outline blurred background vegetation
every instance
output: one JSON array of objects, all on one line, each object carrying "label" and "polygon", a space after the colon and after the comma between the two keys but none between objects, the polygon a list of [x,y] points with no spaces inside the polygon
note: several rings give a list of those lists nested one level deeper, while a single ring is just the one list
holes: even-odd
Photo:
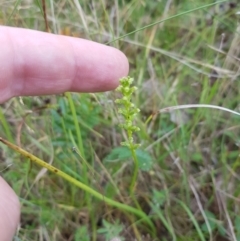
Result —
[{"label": "blurred background vegetation", "polygon": [[[106,241],[132,240],[155,241],[160,240],[197,241],[225,241],[229,240],[240,241],[240,161],[239,157],[240,135],[240,117],[222,111],[204,108],[183,110],[164,114],[157,113],[164,107],[187,104],[210,104],[224,107],[240,112],[239,97],[240,86],[239,77],[240,28],[238,24],[240,7],[237,1],[229,1],[182,15],[141,30],[144,26],[214,2],[213,0],[90,0],[46,0],[45,12],[41,0],[2,0],[0,4],[0,24],[5,25],[46,31],[46,18],[50,32],[88,39],[119,48],[128,57],[130,65],[130,74],[135,80],[135,85],[139,88],[134,98],[134,102],[141,110],[135,123],[142,129],[135,138],[141,143],[138,155],[141,170],[139,174],[135,195],[141,209],[152,219],[156,228],[155,233],[133,216],[111,207],[80,190],[53,174],[49,173],[10,150],[6,146],[0,145],[0,172],[19,196],[22,206],[21,227],[14,240],[35,241]],[[110,198],[135,206],[128,193],[133,167],[129,151],[119,145],[125,135],[118,125],[119,119],[114,102],[117,93],[109,92],[96,94],[72,94],[76,116],[70,105],[69,98],[65,95],[54,96],[13,98],[0,106],[0,136],[18,145]],[[84,148],[84,159],[79,150],[81,141]],[[114,40],[135,30],[139,30],[119,40]],[[151,120],[146,122],[151,115]]]}]

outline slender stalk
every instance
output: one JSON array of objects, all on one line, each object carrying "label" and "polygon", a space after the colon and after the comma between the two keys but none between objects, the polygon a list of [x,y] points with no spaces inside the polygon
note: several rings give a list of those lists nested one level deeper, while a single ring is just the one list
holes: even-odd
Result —
[{"label": "slender stalk", "polygon": [[67,92],[66,95],[69,103],[73,118],[77,136],[78,145],[80,152],[81,156],[84,158],[85,158],[85,154],[84,151],[82,138],[81,134],[81,130],[79,124],[78,125],[78,120],[76,112],[76,110],[72,97],[71,93]]},{"label": "slender stalk", "polygon": [[[80,158],[81,156],[83,161],[82,164],[82,171],[85,185],[86,183],[87,185],[89,181],[88,179],[88,175],[87,166],[85,160],[85,154],[84,150],[82,137],[81,130],[78,120],[76,109],[71,93],[67,92],[66,94],[69,104],[73,119],[76,132],[78,149],[79,150]],[[90,196],[89,198],[88,191],[84,197],[84,201],[85,199],[88,205]],[[70,130],[69,133],[71,133]]]},{"label": "slender stalk", "polygon": [[137,180],[139,168],[139,166],[137,158],[135,149],[131,149],[131,153],[133,158],[134,166],[133,174],[130,186],[130,194],[133,195],[135,188]]},{"label": "slender stalk", "polygon": [[49,29],[47,17],[46,10],[46,4],[45,0],[42,0],[42,7],[43,15],[45,23],[46,32],[50,32]]},{"label": "slender stalk", "polygon": [[138,200],[137,200],[135,195],[134,194],[137,181],[139,169],[139,166],[136,154],[136,151],[133,147],[132,149],[130,148],[133,159],[134,165],[133,175],[131,180],[130,189],[130,195],[134,203],[138,209],[138,210],[142,210],[141,206],[139,205]]}]

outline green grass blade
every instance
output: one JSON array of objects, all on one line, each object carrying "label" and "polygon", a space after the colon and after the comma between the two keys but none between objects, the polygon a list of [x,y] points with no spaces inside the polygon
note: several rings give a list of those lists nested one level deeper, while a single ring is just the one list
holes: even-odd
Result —
[{"label": "green grass blade", "polygon": [[106,43],[107,45],[116,41],[124,38],[135,33],[151,27],[153,26],[161,23],[175,18],[178,17],[182,16],[195,11],[210,7],[215,5],[219,3],[222,3],[227,1],[229,0],[222,0],[224,1],[220,1],[209,4],[195,8],[192,9],[175,15],[158,21],[150,24],[138,29],[131,32],[123,35]]},{"label": "green grass blade", "polygon": [[74,122],[74,124],[76,132],[78,143],[78,147],[82,157],[85,158],[84,150],[83,145],[82,137],[81,135],[81,131],[77,118],[76,109],[73,101],[72,96],[70,93],[66,93],[72,114]]},{"label": "green grass blade", "polygon": [[7,122],[2,110],[2,108],[0,108],[0,124],[2,125],[5,132],[6,136],[8,139],[9,140],[12,142],[13,142],[13,137],[10,130],[9,124]]},{"label": "green grass blade", "polygon": [[19,6],[19,5],[21,1],[22,0],[17,0],[15,3],[13,11],[11,13],[7,19],[6,24],[8,25],[9,24],[12,17],[16,11],[18,6]]},{"label": "green grass blade", "polygon": [[191,220],[196,229],[198,234],[201,241],[206,241],[206,240],[202,231],[201,230],[201,229],[197,221],[191,211],[186,205],[186,204],[179,200],[176,201],[182,206],[182,207],[186,212]]}]

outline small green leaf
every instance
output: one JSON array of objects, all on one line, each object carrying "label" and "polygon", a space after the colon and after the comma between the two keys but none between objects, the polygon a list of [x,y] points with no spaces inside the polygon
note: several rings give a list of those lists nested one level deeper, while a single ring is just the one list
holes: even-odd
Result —
[{"label": "small green leaf", "polygon": [[[104,235],[106,239],[106,241],[109,241],[115,237],[120,237],[120,233],[122,232],[124,227],[123,225],[119,223],[119,220],[118,220],[113,224],[110,223],[103,219],[103,227],[97,230],[97,232]],[[124,240],[123,238],[120,240]]]},{"label": "small green leaf", "polygon": [[[107,157],[103,160],[109,162],[114,162],[128,160],[126,159],[132,158],[132,155],[130,149],[126,146],[122,146],[120,147],[115,148],[106,156]],[[139,164],[139,168],[143,171],[150,171],[152,167],[153,162],[152,158],[149,154],[149,153],[143,150],[139,149],[137,149],[136,154]],[[136,147],[136,148],[140,146],[137,144],[132,144],[137,146]],[[130,144],[126,143],[127,144],[129,145]]]},{"label": "small green leaf", "polygon": [[128,147],[122,146],[120,147],[119,147],[112,149],[112,150],[107,156],[104,160],[105,161],[111,162],[122,161],[127,159],[131,157],[131,152]]},{"label": "small green leaf", "polygon": [[152,200],[153,198],[153,204],[159,209],[161,205],[163,205],[165,202],[167,198],[167,195],[166,190],[163,190],[159,191],[154,189],[153,191],[153,195]]},{"label": "small green leaf", "polygon": [[214,214],[211,212],[206,210],[205,213],[206,216],[208,220],[210,230],[208,230],[208,227],[206,223],[203,223],[201,226],[201,228],[204,233],[208,233],[209,231],[214,232],[212,231],[216,230],[217,226],[217,221]]},{"label": "small green leaf", "polygon": [[[234,221],[234,226],[236,230],[236,232],[240,238],[240,216],[236,216],[235,220]],[[238,240],[240,240],[239,238]]]},{"label": "small green leaf", "polygon": [[153,163],[152,157],[149,154],[149,153],[143,150],[139,149],[136,150],[136,154],[139,164],[139,168],[143,171],[150,171],[152,167]]}]

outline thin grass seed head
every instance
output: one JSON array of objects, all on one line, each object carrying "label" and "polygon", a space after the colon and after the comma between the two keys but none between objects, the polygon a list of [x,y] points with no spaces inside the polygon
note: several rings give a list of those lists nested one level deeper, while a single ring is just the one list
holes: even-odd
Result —
[{"label": "thin grass seed head", "polygon": [[134,144],[133,133],[138,131],[141,129],[133,124],[134,117],[141,111],[131,102],[131,98],[133,94],[137,89],[137,87],[133,86],[131,86],[133,82],[133,78],[132,78],[128,76],[120,79],[120,86],[115,90],[119,92],[123,95],[121,99],[117,99],[116,98],[115,103],[119,105],[118,112],[120,114],[124,117],[124,122],[119,125],[122,128],[127,132],[128,136],[128,140],[124,142],[121,143],[121,145],[126,146],[133,150],[133,149],[137,149],[140,145],[135,143]]}]

